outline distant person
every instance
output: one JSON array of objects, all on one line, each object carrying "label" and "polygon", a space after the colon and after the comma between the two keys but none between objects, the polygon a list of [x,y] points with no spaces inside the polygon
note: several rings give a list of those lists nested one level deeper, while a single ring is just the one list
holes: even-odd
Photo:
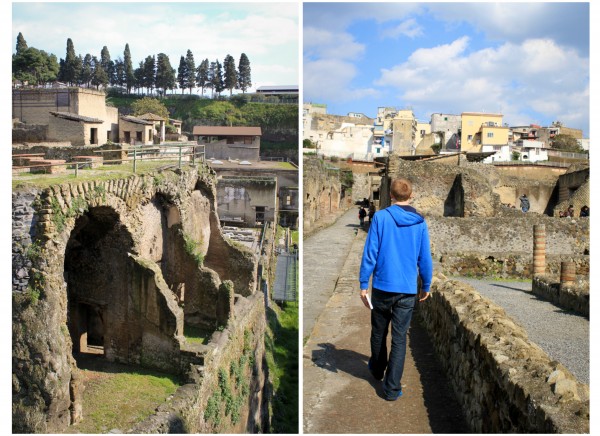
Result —
[{"label": "distant person", "polygon": [[581,208],[580,213],[580,217],[589,217],[589,207],[586,205],[585,205]]},{"label": "distant person", "polygon": [[[359,275],[360,289],[360,296],[365,306],[369,307],[368,292],[369,281],[372,275],[371,348],[371,354],[368,364],[369,369],[376,380],[383,380],[383,388],[384,398],[389,401],[397,400],[402,395],[401,382],[404,366],[406,347],[406,337],[416,300],[422,302],[428,298],[432,275],[432,261],[427,224],[424,219],[409,203],[412,198],[412,184],[408,179],[400,178],[392,181],[390,191],[393,204],[389,207],[375,213],[369,229],[363,252]],[[392,334],[391,350],[388,357],[386,340],[390,323]],[[422,287],[418,292],[417,277],[421,277]]]},{"label": "distant person", "polygon": [[367,214],[366,210],[361,206],[359,209],[358,215],[360,223],[360,226],[363,227],[364,225],[364,221]]},{"label": "distant person", "polygon": [[569,205],[568,209],[567,207],[566,216],[569,217],[574,217],[574,209],[573,205]]},{"label": "distant person", "polygon": [[530,205],[529,200],[526,195],[527,194],[523,194],[520,198],[520,205],[522,212],[526,213],[530,209]]},{"label": "distant person", "polygon": [[369,206],[369,200],[367,198],[363,198],[362,205],[363,207],[368,208]]},{"label": "distant person", "polygon": [[369,207],[368,218],[369,216],[369,222],[372,222],[375,212],[375,207],[374,203],[371,202],[370,206]]}]

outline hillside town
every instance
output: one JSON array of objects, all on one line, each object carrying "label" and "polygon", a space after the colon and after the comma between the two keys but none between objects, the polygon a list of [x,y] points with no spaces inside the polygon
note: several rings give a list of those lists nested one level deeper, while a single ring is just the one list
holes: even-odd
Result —
[{"label": "hillside town", "polygon": [[411,109],[399,109],[392,107],[378,107],[376,117],[372,118],[362,113],[350,112],[346,116],[327,114],[327,105],[314,103],[303,103],[303,138],[305,151],[316,151],[321,155],[361,161],[371,161],[375,158],[393,154],[404,156],[428,156],[460,153],[468,155],[469,159],[486,163],[520,161],[533,163],[547,161],[554,157],[564,157],[586,159],[586,154],[589,150],[589,138],[584,138],[582,129],[569,127],[557,120],[548,127],[535,124],[512,126],[505,122],[503,113],[465,112],[458,114],[432,113],[429,121],[418,120]]}]

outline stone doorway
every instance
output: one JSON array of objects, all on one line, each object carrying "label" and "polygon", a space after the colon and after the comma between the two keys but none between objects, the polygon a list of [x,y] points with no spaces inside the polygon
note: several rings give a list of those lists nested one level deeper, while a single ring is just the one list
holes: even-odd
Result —
[{"label": "stone doorway", "polygon": [[73,325],[68,328],[72,332],[73,346],[73,351],[75,355],[78,353],[96,355],[104,355],[104,331],[105,331],[103,310],[100,306],[93,304],[80,303],[72,305],[72,311],[69,315],[69,320]]}]

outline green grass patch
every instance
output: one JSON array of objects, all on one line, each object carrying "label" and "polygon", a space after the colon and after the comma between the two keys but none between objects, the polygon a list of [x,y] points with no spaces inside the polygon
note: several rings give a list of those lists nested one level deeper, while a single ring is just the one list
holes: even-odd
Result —
[{"label": "green grass patch", "polygon": [[212,335],[213,331],[208,329],[195,326],[187,325],[189,324],[184,324],[184,335],[186,339],[189,343],[196,344],[206,344]]},{"label": "green grass patch", "polygon": [[299,429],[298,405],[299,400],[298,355],[298,328],[299,306],[297,300],[296,302],[286,302],[281,309],[275,305],[268,312],[268,327],[265,342],[267,354],[267,364],[272,378],[273,400],[271,406],[272,412],[271,433],[298,433]]},{"label": "green grass patch", "polygon": [[166,400],[168,396],[173,394],[180,385],[174,376],[144,370],[112,373],[108,372],[99,372],[83,370],[84,377],[88,379],[84,393],[83,404],[84,418],[82,422],[71,427],[71,432],[88,433],[106,433],[113,429],[118,429],[123,433],[136,424],[153,414],[157,406]]}]

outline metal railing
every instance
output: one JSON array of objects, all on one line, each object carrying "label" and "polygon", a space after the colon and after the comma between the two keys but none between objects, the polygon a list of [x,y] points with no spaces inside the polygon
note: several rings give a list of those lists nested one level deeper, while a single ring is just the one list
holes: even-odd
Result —
[{"label": "metal railing", "polygon": [[[132,163],[132,169],[135,174],[137,171],[137,167],[140,162],[157,161],[177,161],[177,167],[181,168],[183,162],[188,162],[193,165],[198,161],[205,162],[205,146],[193,142],[191,143],[165,143],[157,145],[131,145],[127,144],[120,148],[101,150],[94,150],[94,153],[103,154],[102,165],[109,164],[115,164]],[[59,159],[47,159],[29,154],[15,154],[12,158],[29,158],[33,157],[46,162],[37,164],[13,166],[13,170],[21,172],[33,169],[42,171],[54,167],[72,167],[76,178],[79,174],[79,170],[91,165],[95,156],[89,156],[92,161],[76,161],[53,163],[51,162]],[[103,156],[109,153],[126,155],[123,157],[105,159]]]}]

